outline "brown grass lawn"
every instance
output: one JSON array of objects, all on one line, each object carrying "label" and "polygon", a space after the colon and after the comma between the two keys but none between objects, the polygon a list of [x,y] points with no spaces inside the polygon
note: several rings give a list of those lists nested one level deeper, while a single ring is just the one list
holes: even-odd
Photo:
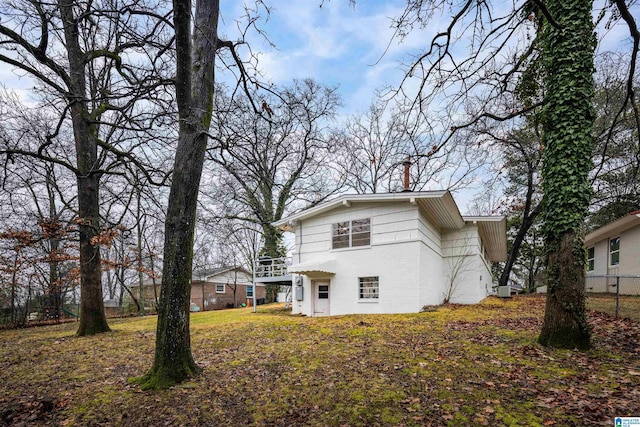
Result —
[{"label": "brown grass lawn", "polygon": [[258,315],[243,309],[192,314],[192,349],[203,373],[189,382],[162,392],[143,392],[126,379],[143,374],[152,364],[156,317],[135,318],[111,321],[113,332],[89,338],[74,338],[76,324],[69,324],[0,332],[0,425],[133,426],[299,426],[484,426],[613,426],[613,416],[640,416],[640,323],[616,319],[591,311],[594,348],[587,352],[547,349],[536,344],[545,301],[539,297],[518,297],[507,301],[491,298],[476,306],[444,306],[433,312],[405,315],[361,315],[320,318],[293,317],[278,304],[261,309]]}]

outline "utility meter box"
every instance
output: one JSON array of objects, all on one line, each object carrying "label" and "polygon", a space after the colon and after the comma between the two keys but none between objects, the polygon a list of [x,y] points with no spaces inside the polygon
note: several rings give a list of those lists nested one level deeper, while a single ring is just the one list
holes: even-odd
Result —
[{"label": "utility meter box", "polygon": [[302,301],[303,299],[303,287],[301,286],[296,286],[295,289],[295,297],[297,301]]}]

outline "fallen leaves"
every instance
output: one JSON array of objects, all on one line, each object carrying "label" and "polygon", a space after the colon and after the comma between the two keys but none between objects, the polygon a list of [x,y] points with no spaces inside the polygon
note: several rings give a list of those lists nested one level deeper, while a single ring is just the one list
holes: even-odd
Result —
[{"label": "fallen leaves", "polygon": [[[127,378],[141,374],[152,365],[155,325],[151,318],[126,319],[114,324],[114,332],[91,338],[73,338],[74,324],[0,332],[0,425],[186,425],[422,425],[531,425],[564,426],[599,425],[617,415],[640,414],[640,354],[638,350],[640,327],[637,322],[617,320],[601,313],[589,313],[596,347],[588,352],[560,351],[539,346],[535,341],[541,323],[544,299],[526,297],[505,301],[491,300],[476,306],[444,306],[435,311],[409,315],[345,316],[330,318],[303,318],[265,309],[256,315],[240,310],[193,314],[192,345],[195,359],[204,370],[200,376],[166,391],[149,393],[127,383]],[[49,411],[41,400],[46,397],[53,402]]]}]

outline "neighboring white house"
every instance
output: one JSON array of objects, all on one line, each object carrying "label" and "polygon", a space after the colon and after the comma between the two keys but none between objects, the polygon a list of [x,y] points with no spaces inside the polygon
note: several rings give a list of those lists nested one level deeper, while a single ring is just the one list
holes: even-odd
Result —
[{"label": "neighboring white house", "polygon": [[477,303],[492,292],[491,262],[506,260],[506,221],[504,217],[463,217],[449,191],[430,191],[356,195],[346,195],[290,216],[273,224],[280,229],[295,232],[295,247],[288,273],[294,273],[293,312],[313,316],[364,313],[395,313],[418,312],[426,305],[437,305],[447,301],[466,304]]},{"label": "neighboring white house", "polygon": [[585,245],[587,249],[587,290],[591,292],[616,292],[612,288],[617,276],[622,276],[621,289],[621,294],[640,294],[640,282],[628,276],[640,276],[640,211],[635,211],[588,234],[585,238]]}]

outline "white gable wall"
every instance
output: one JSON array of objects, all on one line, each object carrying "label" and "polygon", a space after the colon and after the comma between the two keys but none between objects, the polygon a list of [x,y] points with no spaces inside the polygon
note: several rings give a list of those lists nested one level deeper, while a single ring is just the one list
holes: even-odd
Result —
[{"label": "white gable wall", "polygon": [[424,215],[420,215],[419,225],[420,247],[419,270],[418,275],[420,294],[420,308],[430,305],[440,305],[443,301],[443,288],[444,282],[442,266],[442,252],[441,248],[442,242],[441,233]]},{"label": "white gable wall", "polygon": [[484,298],[491,292],[492,280],[489,264],[484,261],[482,253],[482,244],[477,225],[467,224],[463,229],[444,233],[442,237],[443,267],[444,284],[443,289],[443,298],[452,303],[468,304],[476,303]]}]

